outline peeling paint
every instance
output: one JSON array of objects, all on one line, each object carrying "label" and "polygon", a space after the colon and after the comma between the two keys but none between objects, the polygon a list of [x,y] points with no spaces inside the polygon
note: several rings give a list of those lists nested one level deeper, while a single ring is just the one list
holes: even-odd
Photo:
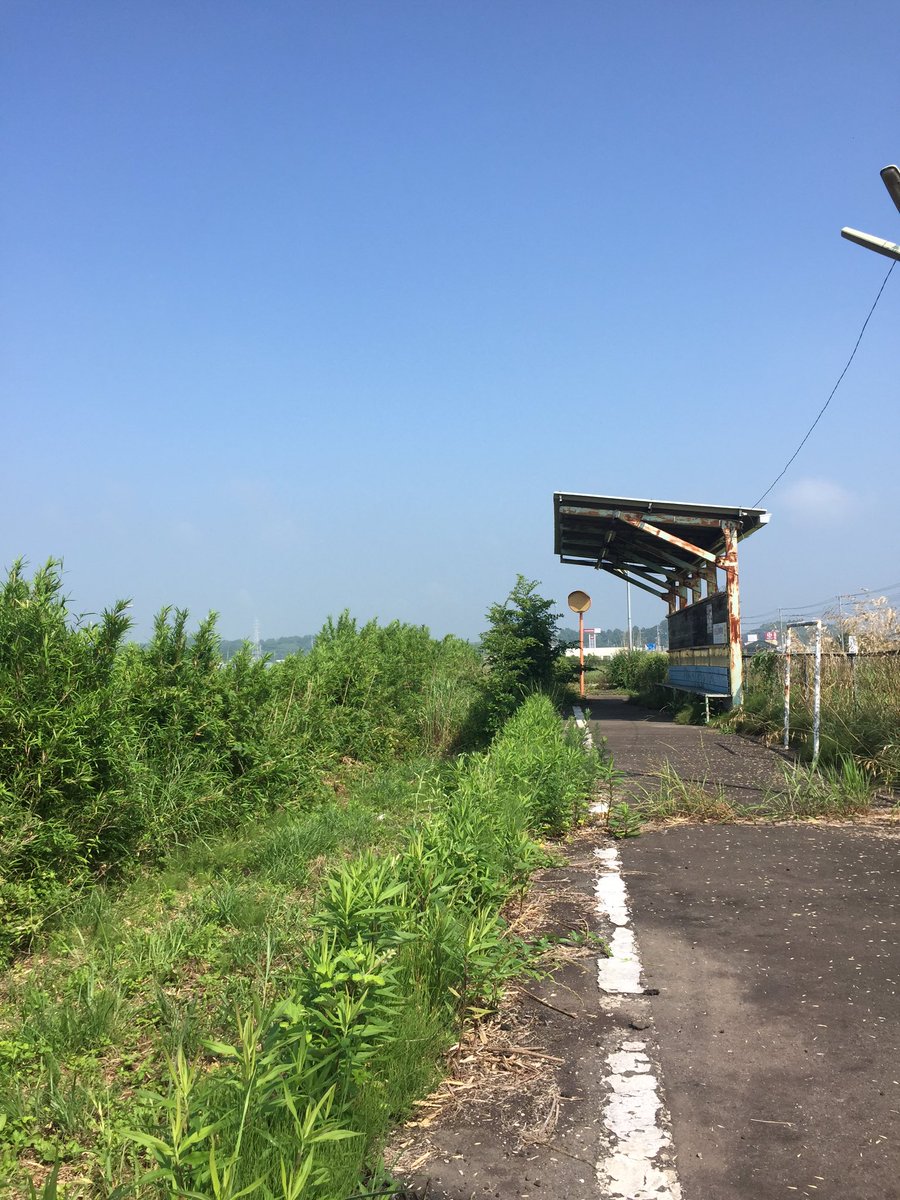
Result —
[{"label": "peeling paint", "polygon": [[[649,1052],[650,1044],[647,1040],[624,1040],[605,1057],[604,1072],[607,1089],[601,1115],[604,1138],[595,1174],[605,1200],[681,1200],[682,1194],[673,1162],[673,1146],[667,1113],[662,1100],[662,1090]],[[606,847],[595,851],[600,870],[595,886],[599,914],[614,926],[609,957],[598,959],[598,984],[610,1003],[617,996],[631,997],[643,994],[640,961],[635,934],[630,925],[631,918],[626,885],[621,873],[621,859],[617,847]]]},{"label": "peeling paint", "polygon": [[672,1145],[669,1132],[660,1121],[662,1110],[659,1088],[644,1042],[626,1042],[619,1051],[611,1053],[606,1060],[610,1090],[602,1115],[602,1123],[611,1139],[609,1153],[597,1164],[597,1178],[608,1200],[681,1200],[681,1190],[674,1168],[656,1161],[663,1151],[671,1151]]}]

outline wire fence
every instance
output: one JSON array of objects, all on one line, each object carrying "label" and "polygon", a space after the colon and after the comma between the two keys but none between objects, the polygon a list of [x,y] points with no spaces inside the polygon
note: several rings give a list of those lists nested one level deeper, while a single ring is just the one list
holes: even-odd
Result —
[{"label": "wire fence", "polygon": [[750,725],[780,741],[787,727],[790,745],[810,760],[835,763],[848,756],[873,776],[893,786],[900,785],[900,647],[850,653],[832,646],[815,655],[814,630],[791,628],[790,653],[751,654],[744,659],[744,712]]}]

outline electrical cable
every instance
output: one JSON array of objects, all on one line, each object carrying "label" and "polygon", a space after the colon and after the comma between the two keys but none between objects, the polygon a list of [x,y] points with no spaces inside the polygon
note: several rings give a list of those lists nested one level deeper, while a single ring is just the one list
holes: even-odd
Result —
[{"label": "electrical cable", "polygon": [[868,314],[865,319],[851,354],[830,394],[806,433],[780,473],[755,503],[753,507],[759,507],[761,503],[783,477],[812,433],[816,426],[828,407],[850,366],[855,356],[870,319],[873,314],[896,263],[892,263],[886,274]]},{"label": "electrical cable", "polygon": [[789,620],[793,618],[805,616],[812,612],[831,615],[842,600],[852,601],[860,599],[885,597],[889,601],[900,601],[900,582],[883,587],[864,588],[854,592],[832,596],[819,602],[797,606],[785,606],[742,617],[742,624],[747,628],[756,628],[773,623],[777,620]]}]

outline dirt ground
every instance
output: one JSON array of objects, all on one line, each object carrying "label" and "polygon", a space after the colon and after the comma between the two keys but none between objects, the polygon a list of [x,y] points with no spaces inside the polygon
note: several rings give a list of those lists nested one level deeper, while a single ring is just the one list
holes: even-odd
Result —
[{"label": "dirt ground", "polygon": [[[572,950],[551,978],[513,993],[501,1014],[453,1057],[453,1076],[396,1137],[388,1156],[409,1197],[449,1200],[538,1196],[607,1199],[598,1166],[611,1145],[603,1116],[608,1087],[603,1065],[638,1037],[662,1083],[661,1114],[671,1129],[682,1200],[755,1200],[778,1196],[840,1197],[844,1200],[900,1200],[900,830],[882,825],[682,826],[646,833],[619,846],[643,968],[644,994],[610,997],[598,988],[596,952]],[[683,777],[720,783],[745,802],[781,777],[780,756],[756,743],[707,729],[678,725],[613,698],[588,701],[594,740],[604,736],[629,786],[639,786],[667,759]],[[530,931],[588,929],[610,936],[596,905],[597,850],[609,842],[597,825],[570,844],[567,865],[541,873],[535,887]]]}]

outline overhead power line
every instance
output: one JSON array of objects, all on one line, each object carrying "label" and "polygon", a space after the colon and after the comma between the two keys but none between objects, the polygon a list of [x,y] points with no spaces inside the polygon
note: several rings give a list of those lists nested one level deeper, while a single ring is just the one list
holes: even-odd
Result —
[{"label": "overhead power line", "polygon": [[865,588],[852,592],[844,592],[813,603],[801,605],[787,605],[742,617],[742,622],[745,626],[760,625],[786,615],[799,615],[814,612],[824,613],[831,610],[841,601],[856,601],[883,597],[889,600],[900,600],[900,582],[883,587]]},{"label": "overhead power line", "polygon": [[797,447],[780,473],[761,496],[755,501],[754,507],[759,507],[762,502],[784,476],[824,414],[848,370],[855,356],[870,319],[873,314],[896,263],[892,262],[886,274],[873,303],[866,317],[850,356],[827,399]]}]

